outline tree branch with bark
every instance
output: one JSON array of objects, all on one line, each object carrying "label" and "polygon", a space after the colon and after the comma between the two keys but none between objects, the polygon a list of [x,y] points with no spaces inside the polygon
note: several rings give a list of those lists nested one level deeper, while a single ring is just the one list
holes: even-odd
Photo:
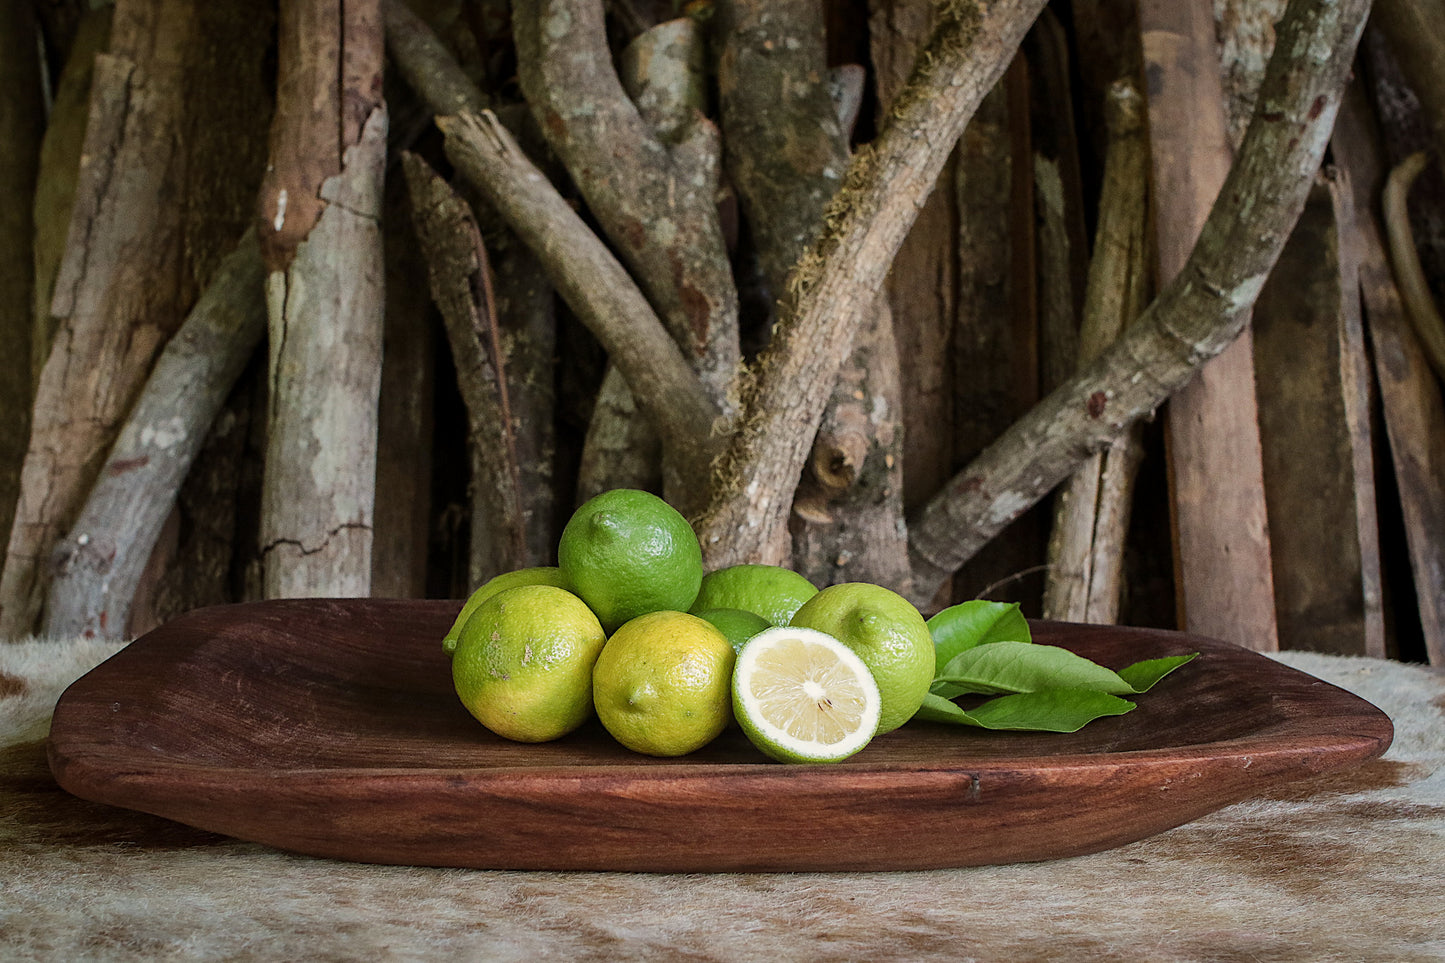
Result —
[{"label": "tree branch with bark", "polygon": [[830,207],[821,236],[796,269],[773,341],[744,390],[744,411],[716,480],[712,504],[697,525],[706,563],[713,568],[745,561],[787,564],[787,521],[793,494],[841,364],[874,301],[895,254],[967,122],[1002,73],[1042,5],[1038,0],[1002,0],[989,4],[963,2],[947,4],[906,88],[900,93],[878,138],[854,156],[841,190]]}]

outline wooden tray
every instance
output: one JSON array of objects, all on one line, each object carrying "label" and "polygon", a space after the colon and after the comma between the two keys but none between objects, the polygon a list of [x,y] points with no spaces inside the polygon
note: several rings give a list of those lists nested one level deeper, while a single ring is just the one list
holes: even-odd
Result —
[{"label": "wooden tray", "polygon": [[1066,646],[1115,669],[1135,660],[1199,650],[1203,655],[1159,684],[1127,716],[1098,720],[1076,734],[1006,734],[914,722],[882,738],[845,763],[823,767],[768,763],[735,728],[700,752],[672,761],[639,756],[619,747],[595,722],[558,742],[530,746],[494,738],[459,707],[439,640],[460,607],[456,602],[299,600],[225,606],[193,612],[146,635],[68,688],[56,712],[48,752],[59,785],[79,797],[167,817],[193,826],[306,854],[369,862],[496,868],[697,871],[892,870],[1040,860],[1094,852],[1149,836],[1288,780],[1355,766],[1386,751],[1393,727],[1380,710],[1344,691],[1231,644],[1169,632],[1039,623],[1036,641]]}]

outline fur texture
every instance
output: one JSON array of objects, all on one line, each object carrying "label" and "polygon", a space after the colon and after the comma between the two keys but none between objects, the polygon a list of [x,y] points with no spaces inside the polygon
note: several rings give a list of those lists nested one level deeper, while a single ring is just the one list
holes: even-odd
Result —
[{"label": "fur texture", "polygon": [[1288,652],[1283,661],[1357,692],[1391,714],[1398,732],[1387,756],[1348,773],[1298,782],[1150,839],[1093,856],[1047,863],[919,873],[689,876],[491,872],[358,865],[298,857],[206,833],[157,818],[85,802],[60,791],[48,774],[43,743],[50,708],[65,684],[116,649],[100,643],[0,645],[0,959],[385,959],[900,960],[904,959],[1126,961],[1420,961],[1445,959],[1445,679],[1426,668]]}]

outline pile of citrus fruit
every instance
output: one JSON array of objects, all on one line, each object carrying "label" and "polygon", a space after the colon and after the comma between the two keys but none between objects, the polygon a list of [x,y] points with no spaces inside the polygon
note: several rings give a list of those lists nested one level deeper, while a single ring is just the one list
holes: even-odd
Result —
[{"label": "pile of citrus fruit", "polygon": [[641,490],[619,489],[600,494],[579,507],[560,536],[557,567],[529,568],[503,574],[475,590],[442,643],[452,657],[453,682],[463,704],[485,727],[506,738],[535,743],[560,738],[596,715],[609,733],[632,751],[671,757],[695,751],[719,736],[733,720],[763,754],[785,762],[828,762],[848,758],[877,735],[898,728],[918,711],[934,677],[936,651],[927,625],[913,604],[883,586],[848,582],[819,590],[800,574],[773,565],[737,565],[704,574],[699,544],[688,522],[662,499]]}]

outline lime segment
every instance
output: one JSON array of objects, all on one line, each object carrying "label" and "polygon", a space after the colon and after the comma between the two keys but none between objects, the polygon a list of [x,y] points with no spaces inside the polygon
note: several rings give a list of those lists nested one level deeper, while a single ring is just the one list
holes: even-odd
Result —
[{"label": "lime segment", "polygon": [[881,704],[880,693],[867,666],[852,650],[824,632],[794,627],[781,627],[763,631],[748,642],[739,654],[733,678],[734,715],[753,744],[771,758],[786,762],[837,762],[852,756],[867,745],[877,729]]}]

